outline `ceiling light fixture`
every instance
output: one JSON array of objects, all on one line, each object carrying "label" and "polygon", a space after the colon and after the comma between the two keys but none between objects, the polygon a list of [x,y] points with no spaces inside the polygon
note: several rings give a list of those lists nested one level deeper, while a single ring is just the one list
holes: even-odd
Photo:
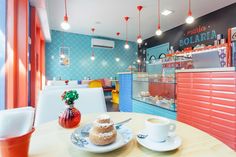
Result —
[{"label": "ceiling light fixture", "polygon": [[120,32],[117,32],[116,35],[119,36],[120,36]]},{"label": "ceiling light fixture", "polygon": [[173,13],[173,11],[166,9],[162,11],[161,14],[165,16],[167,16]]},{"label": "ceiling light fixture", "polygon": [[157,8],[158,12],[158,24],[156,32],[156,35],[159,36],[162,34],[160,20],[160,0],[158,0],[158,8],[157,6],[158,10]]},{"label": "ceiling light fixture", "polygon": [[141,26],[140,23],[141,23],[140,20],[141,22],[140,15],[141,11],[143,8],[143,6],[137,6],[137,8],[139,12],[139,33],[137,37],[137,43],[140,44],[142,43],[141,28]]},{"label": "ceiling light fixture", "polygon": [[120,60],[121,59],[117,57],[116,59],[115,57],[116,62],[119,62]]},{"label": "ceiling light fixture", "polygon": [[186,21],[187,24],[192,24],[194,21],[194,17],[192,16],[191,5],[191,0],[189,0],[189,5],[188,16],[185,21]]},{"label": "ceiling light fixture", "polygon": [[[90,58],[93,62],[95,60],[94,47],[92,47],[92,53]],[[92,35],[94,35],[95,29],[96,28],[92,28],[91,31],[92,31]]]},{"label": "ceiling light fixture", "polygon": [[126,41],[124,47],[125,49],[129,49],[130,45],[129,47],[128,40],[128,23],[129,17],[127,16],[124,17],[126,24]]},{"label": "ceiling light fixture", "polygon": [[61,24],[62,29],[67,30],[71,27],[70,26],[68,22],[67,8],[67,1],[66,0],[64,1],[65,3],[65,13],[63,22]]}]

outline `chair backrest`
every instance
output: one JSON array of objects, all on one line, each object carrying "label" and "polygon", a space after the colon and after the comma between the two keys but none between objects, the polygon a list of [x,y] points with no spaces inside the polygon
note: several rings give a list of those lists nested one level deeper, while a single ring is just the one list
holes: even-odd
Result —
[{"label": "chair backrest", "polygon": [[23,108],[19,108],[4,110],[0,111],[0,138],[11,137],[19,136],[27,133],[32,130],[33,122],[34,121],[35,109],[31,107],[21,107]]},{"label": "chair backrest", "polygon": [[[56,90],[44,90],[40,92],[39,98],[36,110],[35,126],[39,126],[38,125],[49,121],[58,119],[58,117],[62,114],[66,107],[64,102],[61,100],[61,96],[65,90],[63,89],[60,89]],[[103,113],[107,111],[106,109],[106,105],[104,96],[102,88],[79,88],[75,89],[71,89],[73,90],[77,90],[77,91],[79,95],[79,99],[75,102],[75,107],[82,113],[80,114],[95,113]]]},{"label": "chair backrest", "polygon": [[91,88],[97,88],[102,87],[102,82],[99,80],[94,80],[88,83],[90,84],[88,85],[90,89]]},{"label": "chair backrest", "polygon": [[[48,80],[47,83],[48,86],[62,86],[66,85],[65,80]],[[76,80],[69,80],[68,85],[75,85],[73,86],[78,85],[78,81]]]},{"label": "chair backrest", "polygon": [[67,90],[81,88],[88,88],[88,85],[86,84],[82,84],[84,85],[65,85],[61,86],[63,85],[56,86],[56,85],[51,86],[49,85],[48,87],[48,85],[44,87],[44,90],[55,90],[62,89]]},{"label": "chair backrest", "polygon": [[119,91],[120,90],[120,86],[119,82],[116,82],[115,89],[115,90]]}]

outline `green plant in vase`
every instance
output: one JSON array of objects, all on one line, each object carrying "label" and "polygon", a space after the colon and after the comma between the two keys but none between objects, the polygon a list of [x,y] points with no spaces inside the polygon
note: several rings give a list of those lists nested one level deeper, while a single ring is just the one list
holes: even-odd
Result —
[{"label": "green plant in vase", "polygon": [[61,97],[63,101],[65,101],[66,106],[67,104],[67,108],[59,118],[59,123],[62,127],[67,128],[71,128],[75,127],[80,123],[81,117],[80,111],[75,108],[74,105],[74,101],[78,99],[79,97],[79,95],[76,90],[69,90],[64,92]]},{"label": "green plant in vase", "polygon": [[71,107],[75,106],[74,105],[74,101],[78,99],[79,97],[79,96],[76,90],[69,90],[71,91],[66,91],[62,94],[61,98],[62,96],[62,100],[64,100],[67,105]]}]

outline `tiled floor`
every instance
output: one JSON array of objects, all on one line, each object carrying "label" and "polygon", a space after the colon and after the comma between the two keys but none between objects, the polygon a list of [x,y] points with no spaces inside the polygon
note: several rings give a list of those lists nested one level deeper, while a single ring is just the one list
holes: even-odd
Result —
[{"label": "tiled floor", "polygon": [[106,103],[107,111],[110,112],[119,112],[119,105],[111,102],[111,99],[106,99]]}]

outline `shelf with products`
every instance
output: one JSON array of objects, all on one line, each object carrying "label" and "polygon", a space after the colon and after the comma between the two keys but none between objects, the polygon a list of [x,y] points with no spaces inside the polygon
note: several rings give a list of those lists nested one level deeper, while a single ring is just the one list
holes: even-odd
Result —
[{"label": "shelf with products", "polygon": [[132,80],[135,82],[145,82],[154,83],[167,84],[175,84],[176,82],[175,81],[167,82],[155,80],[146,81],[142,80]]},{"label": "shelf with products", "polygon": [[190,49],[183,51],[177,51],[173,53],[169,54],[166,54],[166,56],[164,58],[153,60],[147,65],[156,66],[154,65],[159,65],[165,68],[172,67],[176,69],[190,69],[194,68],[193,64],[192,55],[194,54],[198,54],[211,52],[215,53],[214,52],[218,51],[219,55],[219,59],[220,61],[221,67],[226,67],[231,65],[231,62],[230,57],[231,59],[230,53],[230,49],[227,43],[223,44],[215,46],[208,46],[202,47],[195,49]]},{"label": "shelf with products", "polygon": [[191,56],[191,54],[196,53],[206,52],[209,51],[213,50],[222,49],[222,48],[224,49],[228,49],[229,47],[228,43],[224,43],[226,44],[222,44],[213,46],[212,45],[206,46],[200,48],[194,49],[192,51],[192,49],[184,51],[177,51],[173,53],[170,54],[166,54],[167,57],[180,56]]},{"label": "shelf with products", "polygon": [[147,103],[147,104],[151,105],[165,109],[169,111],[176,112],[176,108],[174,102],[171,101],[173,100],[166,100],[168,99],[164,100],[165,99],[161,100],[155,101],[155,97],[149,96],[151,97],[133,97],[133,101],[134,100]]},{"label": "shelf with products", "polygon": [[[213,53],[217,51],[218,51],[219,59],[222,68],[223,67],[227,67],[231,65],[231,51],[230,47],[228,43],[223,43],[225,44],[222,44],[214,46],[208,45],[210,46],[203,46],[192,50],[192,49],[184,51],[177,51],[174,53],[168,54],[166,55],[166,59],[172,59],[171,61],[175,62],[176,63],[172,63],[176,65],[176,69],[180,69],[180,67],[183,69],[190,69],[194,68],[192,58],[193,55],[196,55],[195,56],[199,54],[212,52]],[[184,65],[183,62],[187,64]],[[182,63],[183,65],[179,65]]]},{"label": "shelf with products", "polygon": [[192,57],[190,56],[171,56],[167,57],[153,61],[151,61],[153,62],[148,64],[148,65],[155,66],[155,65],[159,65],[166,68],[170,68],[173,67],[171,68],[182,69],[180,68],[188,69],[192,68]]}]

